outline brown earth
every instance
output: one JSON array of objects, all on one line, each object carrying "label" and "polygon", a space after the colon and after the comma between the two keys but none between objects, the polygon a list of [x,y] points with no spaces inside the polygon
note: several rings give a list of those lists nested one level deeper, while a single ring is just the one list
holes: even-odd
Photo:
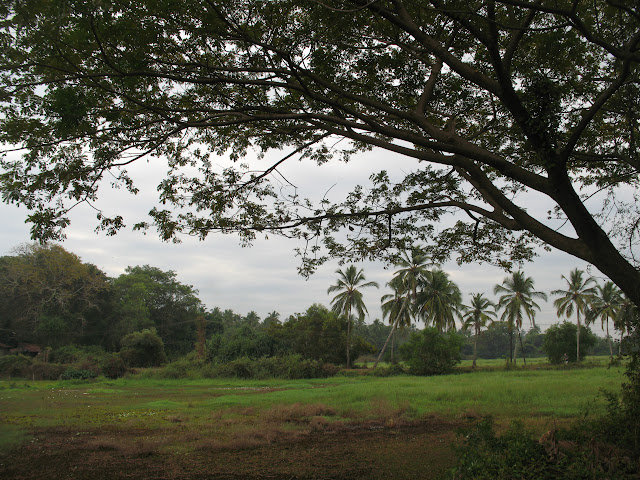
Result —
[{"label": "brown earth", "polygon": [[187,479],[236,480],[241,479],[256,480],[269,479],[296,480],[309,479],[354,480],[433,479],[440,478],[455,462],[456,423],[436,418],[394,427],[376,425],[352,425],[330,431],[310,431],[298,437],[272,440],[266,439],[253,445],[222,445],[214,443],[203,443],[198,448],[181,451],[168,441],[163,442],[162,435],[144,430],[136,431],[80,432],[60,428],[35,430],[33,440],[10,453],[0,457],[0,479],[24,480],[90,479],[94,480],[127,479],[183,480]]}]

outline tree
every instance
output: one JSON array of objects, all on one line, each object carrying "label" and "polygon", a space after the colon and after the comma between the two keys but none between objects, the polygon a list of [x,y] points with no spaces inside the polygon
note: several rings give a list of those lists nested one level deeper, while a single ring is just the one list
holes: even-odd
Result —
[{"label": "tree", "polygon": [[122,348],[121,354],[125,359],[129,366],[138,367],[151,367],[163,365],[167,360],[162,339],[158,334],[155,328],[141,330],[140,331],[132,332],[124,336],[120,341]]},{"label": "tree", "polygon": [[434,326],[440,332],[456,330],[455,317],[459,315],[462,307],[462,296],[458,286],[448,278],[447,273],[437,268],[429,271],[422,279],[417,299],[417,308],[419,316],[423,319],[426,325]]},{"label": "tree", "polygon": [[427,327],[421,331],[413,333],[408,341],[401,346],[400,350],[409,367],[409,372],[416,375],[436,375],[450,373],[455,365],[461,362],[461,355],[460,353],[463,342],[463,338],[455,332],[442,333],[437,328],[431,327]]},{"label": "tree", "polygon": [[576,347],[577,341],[577,326],[569,322],[565,321],[561,324],[557,324],[550,327],[545,333],[543,348],[549,359],[550,363],[557,364],[565,362],[576,362],[582,360],[586,355],[586,351],[597,343],[597,337],[585,326],[583,334],[583,348],[580,353],[580,357],[577,357],[578,351]]},{"label": "tree", "polygon": [[[107,316],[109,304],[108,296],[109,286],[106,275],[93,265],[83,263],[79,257],[58,245],[51,244],[39,245],[34,244],[18,247],[14,256],[0,258],[0,339],[7,343],[33,342],[49,346],[58,346],[76,342],[100,340],[100,318]],[[9,333],[14,338],[7,338]]]},{"label": "tree", "polygon": [[[521,333],[524,312],[533,327],[535,324],[535,309],[540,310],[539,305],[532,299],[539,298],[546,300],[547,298],[546,293],[534,290],[534,283],[532,277],[526,277],[522,271],[512,272],[511,277],[506,277],[501,285],[495,285],[494,290],[494,294],[503,294],[498,298],[497,309],[503,310],[501,320],[507,322],[510,336],[510,360],[513,364],[517,355],[517,342],[514,350],[513,341],[513,337],[514,329],[516,329],[522,347]],[[523,350],[523,358],[526,366],[526,361]]]},{"label": "tree", "polygon": [[614,321],[620,309],[622,302],[622,298],[620,290],[610,281],[606,281],[604,285],[596,284],[597,292],[592,299],[590,308],[587,312],[587,323],[594,322],[596,318],[600,318],[602,327],[605,328],[610,354],[610,360],[613,361],[613,348],[610,334],[609,333],[609,320]]},{"label": "tree", "polygon": [[203,305],[197,296],[198,292],[193,286],[183,284],[177,280],[177,274],[173,271],[164,271],[158,268],[145,265],[126,268],[125,272],[112,282],[113,295],[116,306],[114,310],[114,337],[118,339],[128,333],[154,327],[162,339],[168,354],[185,354],[192,350],[196,339],[196,320],[202,313]]},{"label": "tree", "polygon": [[473,367],[476,368],[477,350],[478,338],[481,332],[482,327],[486,326],[487,322],[492,322],[496,320],[495,304],[484,297],[483,293],[474,293],[472,296],[471,305],[462,308],[466,311],[462,318],[463,323],[462,328],[466,330],[473,327],[474,333]]},{"label": "tree", "polygon": [[424,248],[414,245],[409,252],[403,251],[398,259],[394,262],[395,266],[400,268],[394,273],[398,278],[397,282],[403,283],[411,295],[412,313],[415,318],[416,311],[418,288],[425,277],[430,273],[427,267],[430,263],[429,257],[424,252]]},{"label": "tree", "polygon": [[[335,0],[317,1],[272,0],[90,2],[4,1],[0,31],[0,142],[25,154],[6,156],[0,181],[3,201],[27,206],[34,238],[61,238],[74,205],[95,201],[103,178],[113,178],[132,192],[138,191],[125,168],[135,162],[167,158],[170,168],[159,186],[159,204],[136,228],[156,227],[162,240],[178,240],[183,233],[203,238],[212,232],[236,232],[249,244],[259,234],[282,234],[302,239],[303,273],[332,257],[351,259],[387,257],[419,240],[440,260],[457,251],[460,262],[481,260],[508,266],[534,256],[536,244],[546,244],[590,263],[613,281],[636,305],[640,305],[640,273],[631,250],[637,246],[639,213],[633,199],[639,178],[640,59],[639,8],[635,2],[546,2],[502,0],[480,1]],[[371,188],[356,187],[351,194],[335,202],[325,196],[317,204],[274,175],[283,163],[296,157],[322,163],[373,148],[393,154],[416,159],[416,169],[399,178],[387,170],[373,175]],[[289,150],[258,169],[244,161],[217,169],[210,156],[228,153],[232,160],[245,160],[249,151],[263,152]],[[125,225],[120,215],[100,211],[97,226],[112,234]],[[465,213],[446,227],[435,229],[435,223],[453,211]],[[550,204],[541,211],[530,208],[533,196]],[[598,202],[609,214],[586,206],[587,198]]]},{"label": "tree", "polygon": [[[638,345],[637,341],[640,334],[640,329],[636,328],[640,321],[640,311],[637,305],[632,302],[629,298],[623,295],[621,305],[614,321],[615,328],[620,331],[619,355],[622,355],[622,346],[625,333],[632,337],[636,336],[636,342],[632,342],[633,344]],[[637,349],[632,349],[631,354],[636,358],[636,362],[639,361]],[[640,385],[638,382],[639,378],[634,378],[635,386]],[[636,377],[640,376],[640,371],[635,373]],[[640,396],[640,390],[638,393]]]},{"label": "tree", "polygon": [[563,275],[561,277],[567,284],[567,290],[557,290],[551,291],[552,295],[561,295],[553,302],[557,310],[558,316],[566,315],[568,319],[572,315],[575,307],[577,331],[576,346],[577,350],[576,357],[579,361],[581,357],[580,354],[580,313],[586,314],[587,309],[596,294],[595,280],[591,277],[583,279],[584,272],[576,268],[570,272],[569,279]]},{"label": "tree", "polygon": [[351,368],[351,359],[350,355],[351,341],[352,319],[351,315],[354,308],[360,319],[364,318],[367,311],[360,288],[374,287],[378,288],[378,284],[373,281],[365,282],[366,279],[362,269],[358,270],[355,265],[351,265],[344,270],[339,269],[335,271],[339,277],[337,283],[328,288],[327,293],[340,292],[331,301],[333,311],[338,315],[344,316],[347,322],[346,355],[346,364],[347,368]]},{"label": "tree", "polygon": [[394,294],[386,294],[381,297],[381,307],[384,318],[389,318],[389,322],[392,326],[388,336],[380,351],[373,368],[376,368],[386,349],[389,340],[392,339],[391,362],[394,363],[395,338],[396,329],[410,326],[413,307],[411,290],[412,286],[408,278],[404,277],[401,272],[396,272],[395,276],[387,285],[394,289]]}]

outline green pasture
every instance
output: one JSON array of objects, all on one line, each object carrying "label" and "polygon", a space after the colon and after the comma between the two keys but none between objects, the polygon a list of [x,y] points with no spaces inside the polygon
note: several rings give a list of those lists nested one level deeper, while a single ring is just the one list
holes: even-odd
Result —
[{"label": "green pasture", "polygon": [[601,389],[617,391],[623,380],[623,367],[595,366],[591,368],[488,370],[434,377],[399,376],[395,377],[377,377],[366,375],[295,381],[271,380],[258,381],[209,379],[195,380],[165,380],[134,377],[115,380],[99,380],[91,383],[72,381],[0,381],[0,450],[28,441],[35,432],[45,429],[67,429],[76,432],[113,432],[114,438],[122,432],[143,430],[165,437],[180,435],[179,442],[188,448],[188,440],[201,440],[203,436],[220,441],[228,440],[242,432],[270,430],[305,430],[311,422],[329,424],[336,422],[348,423],[409,421],[435,415],[452,419],[475,418],[491,414],[498,422],[508,422],[516,418],[545,429],[551,422],[603,412],[604,401],[598,394]]}]

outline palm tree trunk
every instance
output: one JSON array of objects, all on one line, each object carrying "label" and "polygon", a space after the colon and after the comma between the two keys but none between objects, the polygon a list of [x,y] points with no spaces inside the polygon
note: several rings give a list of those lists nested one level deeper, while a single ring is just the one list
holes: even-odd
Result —
[{"label": "palm tree trunk", "polygon": [[622,355],[621,346],[622,348],[622,343],[624,335],[624,330],[621,331],[619,346],[619,350],[618,355],[620,358]]},{"label": "palm tree trunk", "polygon": [[389,341],[393,335],[396,328],[398,324],[403,312],[406,305],[406,301],[404,301],[402,306],[399,312],[393,325],[390,333],[387,338],[373,367],[375,369],[383,355]]},{"label": "palm tree trunk", "polygon": [[395,350],[396,330],[394,329],[391,342],[391,363],[394,364],[395,364],[395,360],[394,356]]},{"label": "palm tree trunk", "polygon": [[609,346],[610,352],[610,361],[613,362],[613,350],[611,337],[609,333],[608,324],[608,319],[607,317],[606,324],[606,332]]},{"label": "palm tree trunk", "polygon": [[577,319],[577,355],[576,362],[580,362],[580,316],[579,311],[580,310],[576,309]]},{"label": "palm tree trunk", "polygon": [[351,308],[350,305],[348,309],[347,320],[347,334],[346,357],[346,368],[349,369],[351,368],[350,353],[351,330]]},{"label": "palm tree trunk", "polygon": [[394,323],[392,327],[392,329],[387,338],[378,356],[373,368],[375,369],[380,361],[386,349],[387,345],[393,334],[396,328],[399,321],[399,316]]},{"label": "palm tree trunk", "polygon": [[513,338],[513,333],[512,329],[509,333],[510,337],[510,363],[513,364],[514,358]]},{"label": "palm tree trunk", "polygon": [[[517,345],[518,347],[517,339],[516,341],[513,348],[513,364],[516,365],[517,365]],[[513,334],[512,332],[512,336],[513,338]]]},{"label": "palm tree trunk", "polygon": [[479,332],[477,329],[476,332],[474,340],[473,359],[472,367],[475,368],[476,368],[477,353],[477,344]]},{"label": "palm tree trunk", "polygon": [[518,330],[518,335],[521,347],[524,366],[526,366],[526,360],[524,348],[521,336],[521,332],[522,331]]}]

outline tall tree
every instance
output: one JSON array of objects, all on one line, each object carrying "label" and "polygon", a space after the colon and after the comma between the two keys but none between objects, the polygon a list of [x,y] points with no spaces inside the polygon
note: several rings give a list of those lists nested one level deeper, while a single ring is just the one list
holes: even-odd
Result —
[{"label": "tall tree", "polygon": [[429,271],[422,279],[417,299],[417,307],[419,316],[424,320],[425,324],[435,327],[440,332],[456,330],[455,318],[460,315],[462,306],[462,296],[459,287],[452,281],[448,277],[447,273],[437,268]]},{"label": "tall tree", "polygon": [[620,338],[618,354],[622,356],[622,345],[625,334],[638,335],[638,330],[637,326],[640,321],[640,311],[637,305],[634,303],[627,297],[623,295],[619,311],[614,321],[614,325],[620,332]]},{"label": "tall tree", "polygon": [[338,277],[337,283],[329,287],[327,291],[328,294],[339,292],[331,301],[332,308],[335,313],[339,315],[343,315],[347,321],[347,339],[346,346],[347,368],[351,368],[350,348],[351,344],[352,318],[352,311],[355,310],[358,315],[358,318],[362,319],[368,311],[364,302],[361,290],[363,288],[374,287],[378,288],[378,284],[373,281],[367,282],[362,269],[358,270],[355,265],[351,265],[344,270],[340,269],[336,270]]},{"label": "tall tree", "polygon": [[[386,256],[419,240],[441,259],[456,251],[460,262],[483,260],[507,266],[533,256],[535,243],[544,243],[595,265],[640,306],[640,272],[631,250],[637,246],[639,210],[633,201],[625,201],[623,193],[638,187],[640,167],[640,35],[638,2],[589,1],[439,0],[269,0],[151,0],[99,2],[8,0],[0,7],[0,142],[25,152],[5,157],[0,184],[4,201],[26,205],[34,238],[60,238],[75,204],[94,202],[106,177],[136,193],[137,187],[124,169],[132,163],[167,159],[170,167],[159,186],[159,205],[136,228],[156,227],[165,241],[189,234],[203,238],[212,232],[237,232],[246,243],[267,232],[302,238],[303,273],[335,255],[347,260]],[[371,175],[371,188],[356,187],[350,195],[313,201],[275,175],[284,162],[302,158],[321,164],[373,148],[388,153],[388,170]],[[97,225],[112,234],[125,225],[118,212],[102,211]],[[288,152],[266,164],[250,165],[246,153],[284,150]],[[396,170],[394,155],[415,159],[415,169]],[[454,211],[465,214],[439,229],[433,224]],[[210,157],[225,153],[236,163],[219,167]],[[593,202],[600,197],[611,214],[602,216]],[[531,209],[532,199],[550,203],[542,209]]]},{"label": "tall tree", "polygon": [[588,311],[587,322],[595,321],[596,318],[600,318],[602,327],[605,328],[610,352],[610,360],[613,361],[613,349],[611,337],[609,333],[609,320],[614,321],[617,316],[623,301],[621,291],[610,281],[606,281],[603,285],[597,284],[596,288],[597,290],[591,301],[591,305]]},{"label": "tall tree", "polygon": [[415,318],[415,307],[417,300],[418,289],[425,276],[429,273],[429,266],[434,266],[422,247],[415,245],[408,251],[402,251],[399,258],[393,264],[399,268],[394,274],[399,278],[394,282],[403,284],[403,288],[408,290],[411,296],[412,312]]},{"label": "tall tree", "polygon": [[168,354],[184,354],[192,350],[196,337],[196,319],[202,314],[203,305],[197,296],[198,292],[193,286],[184,284],[178,281],[176,271],[164,271],[156,267],[146,265],[126,268],[125,272],[111,283],[116,307],[114,311],[115,318],[113,336],[113,342],[117,343],[121,337],[129,333],[152,327],[156,328],[158,334],[162,339]]},{"label": "tall tree", "polygon": [[577,331],[576,329],[577,340],[576,344],[577,352],[577,361],[580,362],[580,314],[586,314],[587,309],[596,294],[596,282],[592,277],[584,278],[584,272],[576,267],[570,274],[568,278],[563,275],[561,277],[566,283],[566,290],[559,289],[551,291],[552,295],[559,295],[560,297],[553,301],[559,316],[566,315],[567,319],[572,315],[575,308]]},{"label": "tall tree", "polygon": [[380,351],[375,363],[374,368],[376,368],[386,349],[388,343],[390,339],[392,340],[391,361],[394,362],[395,340],[396,329],[411,325],[411,320],[413,307],[412,298],[412,286],[408,278],[404,277],[400,272],[396,272],[395,276],[387,285],[393,289],[393,294],[386,294],[381,297],[381,307],[384,318],[389,318],[389,322],[392,326],[388,336]]},{"label": "tall tree", "polygon": [[109,284],[106,275],[93,265],[83,263],[79,257],[58,245],[50,244],[41,245],[31,244],[15,248],[16,256],[0,257],[0,336],[6,343],[33,342],[51,346],[57,346],[75,342],[100,341],[101,317],[107,317]]},{"label": "tall tree", "polygon": [[543,292],[534,290],[534,280],[530,277],[526,277],[522,271],[513,272],[511,276],[505,278],[501,284],[494,287],[494,294],[501,294],[498,300],[497,309],[502,310],[501,320],[507,322],[510,339],[511,362],[513,363],[517,354],[517,344],[514,350],[513,340],[514,328],[517,332],[521,345],[523,357],[525,364],[524,350],[522,345],[521,332],[524,315],[529,319],[531,325],[535,325],[535,310],[540,310],[539,306],[534,300],[536,297],[547,301],[547,295]]},{"label": "tall tree", "polygon": [[476,368],[477,350],[478,339],[482,329],[488,322],[492,322],[496,320],[495,304],[488,299],[481,293],[472,293],[471,305],[462,307],[465,312],[462,318],[463,323],[462,328],[466,330],[473,327],[474,335],[473,367]]}]

